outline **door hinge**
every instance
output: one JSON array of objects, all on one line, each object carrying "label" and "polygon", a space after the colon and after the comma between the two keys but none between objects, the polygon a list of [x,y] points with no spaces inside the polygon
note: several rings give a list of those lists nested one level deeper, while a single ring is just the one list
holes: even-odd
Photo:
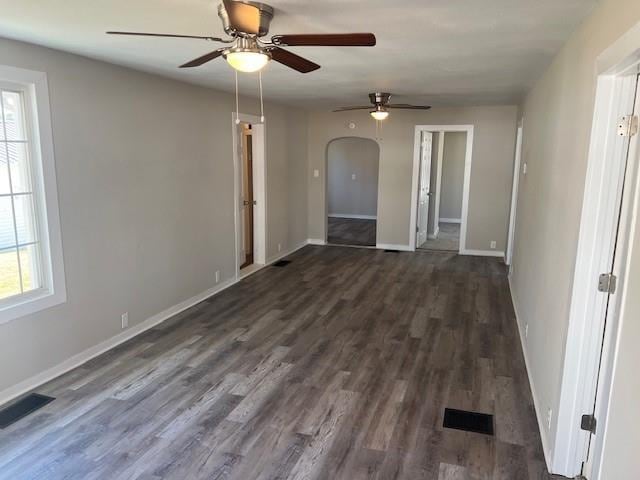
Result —
[{"label": "door hinge", "polygon": [[581,418],[581,424],[580,426],[582,430],[590,432],[591,434],[595,434],[596,432],[596,426],[597,422],[595,417],[592,413],[588,415],[583,415]]},{"label": "door hinge", "polygon": [[617,277],[611,273],[604,273],[599,276],[598,285],[598,291],[613,294],[615,293],[617,281]]},{"label": "door hinge", "polygon": [[617,135],[624,137],[631,137],[638,133],[639,125],[639,117],[636,115],[628,115],[620,118],[618,122],[617,129]]}]

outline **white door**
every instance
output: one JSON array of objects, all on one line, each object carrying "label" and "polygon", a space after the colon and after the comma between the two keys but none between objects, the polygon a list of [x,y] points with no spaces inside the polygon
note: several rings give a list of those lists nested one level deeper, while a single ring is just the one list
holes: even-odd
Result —
[{"label": "white door", "polygon": [[429,203],[431,193],[430,188],[431,167],[432,145],[433,133],[424,131],[421,134],[420,159],[418,198],[417,239],[416,244],[419,248],[427,239]]}]

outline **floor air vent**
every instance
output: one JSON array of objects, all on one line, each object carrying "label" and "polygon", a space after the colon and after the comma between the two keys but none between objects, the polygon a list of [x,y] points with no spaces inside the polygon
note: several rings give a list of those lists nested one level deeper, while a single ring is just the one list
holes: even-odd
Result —
[{"label": "floor air vent", "polygon": [[399,250],[389,249],[385,249],[384,252],[387,253],[400,253],[400,251]]},{"label": "floor air vent", "polygon": [[278,267],[284,267],[290,264],[292,262],[288,260],[279,260],[273,264],[273,266]]},{"label": "floor air vent", "polygon": [[3,429],[41,408],[54,400],[55,398],[35,393],[32,393],[0,410],[0,429]]},{"label": "floor air vent", "polygon": [[443,427],[484,434],[490,435],[494,435],[494,426],[493,415],[461,410],[445,408]]}]

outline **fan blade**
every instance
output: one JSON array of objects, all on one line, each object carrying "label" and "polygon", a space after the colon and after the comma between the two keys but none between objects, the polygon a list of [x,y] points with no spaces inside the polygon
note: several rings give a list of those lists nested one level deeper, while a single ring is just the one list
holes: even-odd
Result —
[{"label": "fan blade", "polygon": [[383,106],[386,108],[397,109],[409,109],[422,110],[426,110],[431,109],[431,106],[412,105],[408,104],[388,104]]},{"label": "fan blade", "polygon": [[319,69],[319,65],[284,49],[278,48],[272,48],[270,52],[273,60],[289,67],[302,73],[307,73]]},{"label": "fan blade", "polygon": [[345,34],[289,34],[273,36],[271,41],[276,45],[293,46],[376,46],[376,38],[374,34],[370,33],[347,33]]},{"label": "fan blade", "polygon": [[223,0],[224,7],[227,13],[229,20],[229,25],[237,31],[249,34],[258,34],[260,27],[260,12],[259,8],[250,4],[239,1],[229,0]]},{"label": "fan blade", "polygon": [[370,105],[368,106],[364,106],[344,107],[340,107],[332,111],[335,112],[349,111],[356,110],[370,110],[376,108]]},{"label": "fan blade", "polygon": [[212,41],[229,42],[229,40],[225,40],[218,37],[202,36],[171,34],[148,33],[140,32],[135,32],[113,31],[107,31],[106,34],[115,35],[140,36],[160,37],[173,38],[181,38],[200,39]]},{"label": "fan blade", "polygon": [[226,49],[222,48],[213,51],[195,59],[191,61],[180,66],[180,68],[187,68],[199,66],[212,60],[222,55],[225,50]]}]

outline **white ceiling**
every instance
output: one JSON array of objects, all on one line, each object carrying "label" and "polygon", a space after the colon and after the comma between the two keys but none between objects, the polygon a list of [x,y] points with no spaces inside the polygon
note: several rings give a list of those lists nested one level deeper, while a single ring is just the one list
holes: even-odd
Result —
[{"label": "white ceiling", "polygon": [[[372,48],[297,47],[292,50],[323,66],[320,70],[303,75],[273,62],[263,71],[265,97],[285,103],[309,107],[366,104],[368,91],[392,91],[396,102],[422,102],[434,105],[473,105],[515,102],[541,74],[551,58],[595,4],[594,0],[267,0],[276,10],[270,33],[351,32],[370,31],[376,34],[379,44]],[[231,91],[233,87],[233,72],[222,58],[196,69],[180,70],[177,66],[216,48],[217,44],[197,40],[118,37],[104,35],[105,30],[126,30],[220,36],[224,34],[216,10],[218,0],[0,0],[0,36],[31,42],[186,81]],[[251,94],[258,86],[254,75],[241,75],[241,93]]]}]

